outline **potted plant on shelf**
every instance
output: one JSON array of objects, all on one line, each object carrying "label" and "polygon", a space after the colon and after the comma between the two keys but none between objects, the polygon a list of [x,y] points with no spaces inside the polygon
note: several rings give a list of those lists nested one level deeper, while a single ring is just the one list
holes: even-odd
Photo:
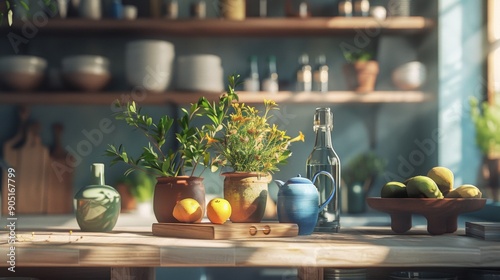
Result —
[{"label": "potted plant on shelf", "polygon": [[[260,222],[265,212],[268,195],[268,184],[272,178],[271,174],[279,170],[277,165],[284,164],[291,155],[289,148],[290,143],[298,141],[304,141],[304,137],[301,131],[295,139],[289,136],[275,124],[270,124],[271,111],[279,109],[274,101],[264,100],[264,111],[261,115],[256,108],[243,103],[233,103],[232,106],[234,110],[223,124],[223,128],[217,136],[209,140],[212,144],[216,154],[220,159],[221,165],[230,167],[233,171],[223,173],[224,179],[224,197],[231,205],[233,211],[229,219],[233,222]],[[234,82],[231,86],[235,86]]]},{"label": "potted plant on shelf", "polygon": [[375,87],[376,81],[379,71],[379,65],[377,61],[373,59],[372,53],[367,51],[363,51],[353,51],[352,52],[346,51],[344,53],[344,57],[347,63],[343,67],[345,77],[349,88],[358,92],[363,93],[369,92],[373,91]]},{"label": "potted plant on shelf", "polygon": [[471,109],[470,114],[476,130],[475,136],[478,147],[484,156],[483,163],[483,174],[488,182],[488,188],[494,201],[500,201],[500,105],[496,104],[491,104],[487,102],[480,103],[476,98],[471,98],[470,103]]},{"label": "potted plant on shelf", "polygon": [[361,213],[365,211],[365,199],[371,188],[374,178],[383,172],[387,164],[386,161],[378,156],[373,152],[367,152],[356,156],[347,164],[343,171],[342,177],[344,182],[344,186],[347,188],[347,199],[343,201],[347,201],[347,213]]},{"label": "potted plant on shelf", "polygon": [[[158,222],[177,222],[172,213],[174,207],[178,201],[184,198],[192,198],[198,201],[204,213],[205,205],[205,191],[202,177],[194,175],[198,167],[202,167],[202,172],[208,168],[212,170],[217,170],[220,162],[217,158],[211,156],[209,150],[212,144],[213,137],[220,128],[219,123],[223,121],[233,100],[239,100],[233,88],[229,87],[228,92],[220,97],[219,101],[212,104],[202,96],[197,103],[191,104],[190,109],[182,109],[183,114],[178,120],[165,115],[156,122],[133,102],[125,104],[114,102],[118,110],[114,118],[124,121],[141,132],[148,140],[148,146],[144,147],[142,152],[137,158],[133,158],[122,145],[109,145],[105,155],[112,157],[112,165],[121,162],[128,164],[130,168],[125,171],[125,176],[134,171],[141,171],[157,177],[157,182],[154,190],[153,201],[153,210]],[[168,149],[164,147],[168,136],[175,122],[179,123],[179,131],[175,133],[175,139],[178,145],[176,149]],[[206,108],[212,108],[209,118],[212,123],[198,127],[192,123],[194,119],[204,117]],[[235,78],[230,76],[230,80]]]}]

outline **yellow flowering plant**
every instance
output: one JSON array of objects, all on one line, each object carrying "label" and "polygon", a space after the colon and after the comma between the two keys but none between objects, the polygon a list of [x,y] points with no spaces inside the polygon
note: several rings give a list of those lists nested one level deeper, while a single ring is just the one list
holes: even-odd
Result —
[{"label": "yellow flowering plant", "polygon": [[236,102],[232,104],[233,111],[229,116],[223,125],[223,136],[209,139],[219,155],[223,165],[230,166],[234,172],[247,172],[272,173],[279,170],[276,165],[285,164],[292,153],[289,149],[290,143],[298,141],[304,141],[304,135],[300,131],[298,136],[294,138],[289,137],[284,130],[280,130],[276,124],[271,124],[270,119],[272,118],[271,111],[275,110],[279,110],[278,105],[273,101],[265,99],[264,104],[265,109],[262,115],[256,108],[243,103]]}]

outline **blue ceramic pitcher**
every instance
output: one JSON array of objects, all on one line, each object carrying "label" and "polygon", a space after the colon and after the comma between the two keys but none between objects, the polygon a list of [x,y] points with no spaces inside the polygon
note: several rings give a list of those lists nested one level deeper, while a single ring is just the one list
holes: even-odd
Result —
[{"label": "blue ceramic pitcher", "polygon": [[274,180],[279,187],[277,205],[278,221],[284,223],[294,223],[298,225],[299,229],[299,235],[308,235],[312,233],[317,222],[319,212],[331,201],[335,194],[335,189],[334,187],[325,202],[319,205],[319,193],[314,183],[319,175],[324,175],[329,177],[333,184],[331,185],[335,185],[335,181],[331,174],[325,171],[320,171],[315,174],[312,181],[299,175],[296,177],[290,179],[285,183],[279,180]]}]

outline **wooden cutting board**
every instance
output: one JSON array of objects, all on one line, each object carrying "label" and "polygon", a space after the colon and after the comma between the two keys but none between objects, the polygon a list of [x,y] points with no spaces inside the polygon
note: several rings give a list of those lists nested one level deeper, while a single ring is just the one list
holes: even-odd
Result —
[{"label": "wooden cutting board", "polygon": [[47,193],[46,214],[65,214],[73,212],[73,176],[74,168],[68,165],[66,161],[69,156],[68,152],[62,147],[62,140],[63,127],[61,123],[57,123],[52,126],[54,137],[54,143],[50,153],[50,163],[47,167]]},{"label": "wooden cutting board", "polygon": [[270,222],[272,223],[235,223],[227,222],[222,225],[207,223],[190,224],[184,223],[154,223],[152,227],[152,232],[154,236],[173,237],[184,238],[207,239],[232,239],[255,238],[286,237],[298,236],[298,224]]},{"label": "wooden cutting board", "polygon": [[18,129],[15,135],[10,139],[4,142],[3,149],[4,161],[6,165],[2,171],[2,215],[7,215],[8,211],[8,168],[13,168],[16,172],[12,173],[17,176],[11,179],[14,179],[13,186],[15,187],[19,185],[21,181],[21,176],[18,176],[17,171],[18,171],[19,155],[19,151],[18,146],[25,140],[26,134],[27,123],[29,116],[29,111],[27,107],[20,107],[18,111],[19,117]]},{"label": "wooden cutting board", "polygon": [[49,164],[49,153],[48,148],[44,146],[39,135],[40,131],[40,123],[34,123],[29,126],[25,143],[19,150],[20,155],[18,164],[17,175],[23,180],[17,185],[16,194],[17,214],[41,214],[45,212],[47,178],[46,173],[46,169]]}]

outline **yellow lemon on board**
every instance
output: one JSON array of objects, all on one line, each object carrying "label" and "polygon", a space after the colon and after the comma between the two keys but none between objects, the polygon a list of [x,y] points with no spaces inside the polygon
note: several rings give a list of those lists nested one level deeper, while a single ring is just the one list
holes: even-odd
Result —
[{"label": "yellow lemon on board", "polygon": [[207,216],[210,221],[215,224],[224,224],[228,219],[231,215],[232,210],[231,207],[230,203],[226,200],[222,198],[213,198],[207,205]]},{"label": "yellow lemon on board", "polygon": [[174,218],[180,222],[187,223],[196,223],[201,221],[203,217],[203,211],[200,204],[194,199],[190,198],[186,198],[177,202],[173,210],[173,214]]}]

